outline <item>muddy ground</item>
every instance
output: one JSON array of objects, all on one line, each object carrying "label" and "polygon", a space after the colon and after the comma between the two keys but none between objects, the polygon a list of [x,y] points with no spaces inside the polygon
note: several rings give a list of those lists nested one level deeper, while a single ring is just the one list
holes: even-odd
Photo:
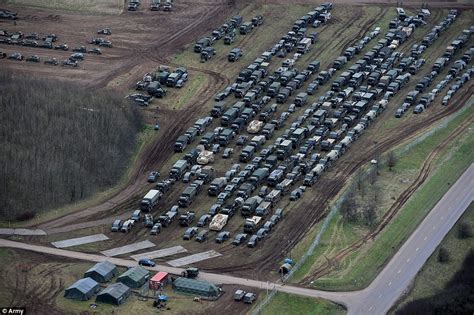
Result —
[{"label": "muddy ground", "polygon": [[[121,92],[131,89],[142,75],[162,64],[174,65],[171,57],[184,49],[203,34],[221,24],[246,3],[237,1],[238,7],[223,1],[182,1],[175,4],[175,10],[169,14],[165,12],[154,13],[144,9],[132,14],[125,12],[116,16],[79,15],[75,13],[4,6],[20,13],[20,19],[15,26],[10,22],[0,21],[0,29],[19,30],[25,32],[56,33],[60,38],[59,43],[66,42],[71,46],[85,45],[88,38],[95,36],[98,29],[111,26],[114,35],[109,36],[115,47],[110,49],[103,48],[104,55],[98,56],[88,56],[78,69],[1,61],[1,65],[19,72],[36,74],[72,81],[91,89],[108,88]],[[411,118],[390,133],[378,133],[370,129],[381,129],[382,121],[393,116],[394,106],[390,107],[346,155],[298,202],[290,206],[288,201],[283,201],[291,211],[273,233],[256,250],[224,244],[218,247],[212,240],[202,245],[190,241],[183,246],[193,251],[215,249],[224,255],[219,258],[197,264],[201,268],[210,271],[228,273],[261,280],[278,278],[276,271],[281,261],[291,250],[327,213],[329,201],[338,193],[350,177],[360,166],[461,108],[470,95],[469,89],[463,87],[450,107],[434,106],[423,115]],[[94,222],[103,219],[110,221],[117,215],[130,212],[135,207],[144,191],[153,187],[146,183],[146,173],[174,158],[172,151],[174,140],[201,115],[208,110],[204,107],[214,95],[230,82],[226,71],[210,70],[201,67],[188,68],[195,73],[201,73],[207,80],[182,111],[178,111],[159,105],[144,110],[147,121],[151,122],[157,114],[161,116],[162,134],[157,141],[149,145],[138,162],[140,166],[129,180],[129,185],[106,202],[40,225],[44,229],[67,234],[69,224],[81,222]],[[351,7],[353,15],[350,19],[337,19],[337,5],[333,13],[335,17],[328,30],[338,38],[337,50],[341,50],[374,26],[386,13],[385,5],[381,5],[380,14],[364,22],[360,34],[345,33],[346,26],[356,22],[363,17],[362,4],[374,3],[378,1],[336,1],[336,3],[353,3],[358,5]],[[43,49],[1,45],[0,50],[7,52],[20,51],[26,55],[33,54],[64,59],[72,53]],[[162,248],[180,243],[183,228],[168,228],[156,239]],[[136,233],[112,235],[114,245],[118,246],[148,237],[146,230],[142,229]],[[160,212],[171,207],[185,185],[179,183],[160,205]],[[429,27],[445,16],[445,10],[434,10],[428,26],[417,31],[417,38],[428,31]],[[434,59],[458,33],[454,31],[445,37],[433,53]],[[198,213],[203,213],[210,200],[201,201],[196,206],[202,206]],[[286,1],[258,1],[269,4],[286,5]],[[329,48],[320,45],[320,53],[330,55]],[[455,5],[466,7],[462,1],[448,3],[450,8]],[[414,42],[414,38],[403,45],[405,52]],[[432,2],[433,6],[448,6],[443,2]],[[419,2],[403,2],[418,7]],[[26,238],[33,242],[42,242],[36,238]],[[232,229],[239,228],[233,219]],[[323,60],[323,69],[330,62]],[[309,1],[297,1],[305,5]],[[426,72],[430,66],[426,66],[422,72]],[[472,14],[471,10],[463,13]]]}]

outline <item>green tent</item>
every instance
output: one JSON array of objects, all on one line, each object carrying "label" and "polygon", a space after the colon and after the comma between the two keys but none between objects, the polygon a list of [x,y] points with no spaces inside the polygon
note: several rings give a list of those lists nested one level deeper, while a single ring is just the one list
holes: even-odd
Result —
[{"label": "green tent", "polygon": [[124,273],[118,277],[117,281],[122,283],[126,285],[131,288],[139,288],[145,284],[148,280],[150,275],[149,271],[144,268],[140,266],[136,266],[129,269]]},{"label": "green tent", "polygon": [[173,283],[173,288],[177,291],[191,294],[200,296],[211,297],[215,297],[219,296],[220,291],[218,287],[208,282],[204,281],[186,278],[181,277],[176,279]]},{"label": "green tent", "polygon": [[89,277],[100,283],[106,282],[110,281],[113,277],[117,275],[118,273],[117,267],[113,264],[107,261],[102,262],[98,263],[85,272],[84,277],[84,278]]},{"label": "green tent", "polygon": [[95,294],[100,290],[99,284],[91,278],[84,278],[77,281],[65,290],[64,297],[69,299],[80,300],[84,301],[87,300]]},{"label": "green tent", "polygon": [[123,304],[126,300],[131,294],[131,289],[125,285],[121,283],[116,283],[109,286],[103,290],[97,295],[96,302],[109,303],[107,304],[119,305]]}]

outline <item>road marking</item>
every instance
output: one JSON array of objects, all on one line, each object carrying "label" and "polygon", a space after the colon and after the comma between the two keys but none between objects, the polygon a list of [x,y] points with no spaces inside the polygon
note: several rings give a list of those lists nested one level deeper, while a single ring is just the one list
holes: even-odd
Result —
[{"label": "road marking", "polygon": [[400,274],[401,273],[401,269],[399,269],[397,273]]},{"label": "road marking", "polygon": [[406,261],[408,264],[410,260],[410,259],[409,257]]},{"label": "road marking", "polygon": [[419,251],[419,248],[417,246],[416,251]]}]

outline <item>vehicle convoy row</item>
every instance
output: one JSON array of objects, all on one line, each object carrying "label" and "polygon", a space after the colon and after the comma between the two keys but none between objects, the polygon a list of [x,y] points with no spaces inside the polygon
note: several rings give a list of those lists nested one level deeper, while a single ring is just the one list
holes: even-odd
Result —
[{"label": "vehicle convoy row", "polygon": [[[194,126],[178,139],[174,147],[177,152],[186,151],[184,157],[175,163],[169,175],[172,181],[182,180],[188,184],[179,198],[177,206],[190,208],[206,184],[208,195],[216,199],[215,204],[200,219],[197,227],[186,225],[185,239],[189,240],[199,235],[198,242],[202,242],[209,238],[209,230],[216,232],[216,242],[224,242],[233,235],[223,229],[238,212],[244,217],[242,233],[235,234],[233,244],[237,245],[247,242],[248,247],[254,247],[267,236],[282,217],[280,208],[274,211],[285,196],[296,202],[305,192],[306,188],[315,184],[321,174],[349,148],[386,107],[390,99],[405,87],[409,79],[409,66],[397,50],[418,27],[422,27],[425,16],[420,14],[402,21],[361,58],[340,75],[330,86],[330,90],[313,103],[308,105],[308,93],[296,93],[292,106],[306,108],[303,115],[298,117],[272,144],[265,146],[276,130],[285,126],[288,117],[292,115],[290,111],[282,113],[279,118],[267,121],[264,113],[274,113],[280,105],[270,103],[274,97],[278,102],[279,91],[285,89],[292,93],[304,85],[297,82],[299,76],[304,83],[312,76],[318,74],[313,83],[323,87],[337,71],[337,66],[324,71],[319,71],[320,62],[313,61],[302,71],[278,69],[271,76],[267,74],[249,90],[245,84],[251,81],[252,72],[261,70],[257,61],[241,72],[236,82],[223,99],[220,96],[209,117],[202,118],[210,123],[200,128]],[[234,142],[242,147],[238,159],[247,165],[242,168],[240,164],[234,164],[221,176],[217,176],[210,166],[197,163],[200,154],[220,143],[226,146]],[[380,33],[378,28],[360,41],[344,54],[347,59],[337,58],[335,63],[347,62],[361,52],[368,43]],[[200,143],[204,148],[197,147],[187,151],[184,147],[190,144],[202,134]],[[227,108],[224,100],[233,93],[237,100],[231,108]],[[220,118],[220,126],[211,131],[206,131],[212,122],[212,118]],[[274,55],[286,46],[284,41],[272,49]],[[297,42],[297,30],[287,36],[289,41]],[[274,82],[278,83],[278,93],[268,93]],[[167,189],[164,181],[156,185],[165,194]],[[258,97],[249,96],[251,101],[242,101],[248,93],[256,93]],[[242,119],[247,129],[241,129],[237,119]],[[449,15],[455,17],[456,11],[450,11]],[[252,139],[242,133],[254,134]],[[294,186],[301,180],[304,186]],[[257,117],[260,124],[251,120]],[[286,63],[295,65],[295,61]],[[370,80],[370,85],[363,84]],[[359,75],[366,72],[370,75]]]},{"label": "vehicle convoy row", "polygon": [[[47,34],[42,37],[36,32],[25,34],[19,30],[13,33],[4,30],[0,30],[0,43],[11,45],[15,45],[29,47],[44,48],[62,51],[69,51],[70,48],[68,44],[64,43],[55,45],[54,43],[58,41],[58,36],[54,34]],[[92,54],[101,55],[102,53],[101,49],[96,47],[90,48],[86,48],[86,46],[79,46],[72,49],[72,54],[60,63],[64,66],[69,66],[74,68],[78,67],[78,62],[85,59],[85,54]],[[15,52],[8,55],[8,59],[19,61],[25,60],[29,62],[37,63],[41,62],[41,57],[35,54],[26,58],[19,52]],[[112,43],[110,40],[103,38],[94,38],[88,43],[97,45],[101,47],[112,47]],[[44,64],[57,66],[60,62],[55,58],[49,58],[44,61]],[[108,35],[112,35],[110,28],[105,28],[96,32],[99,34]],[[0,52],[0,60],[7,55]],[[41,38],[42,42],[38,42]]]}]

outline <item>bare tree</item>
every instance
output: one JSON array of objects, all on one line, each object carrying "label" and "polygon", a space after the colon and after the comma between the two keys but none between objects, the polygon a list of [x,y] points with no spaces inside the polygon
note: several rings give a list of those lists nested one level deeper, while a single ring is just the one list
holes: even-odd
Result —
[{"label": "bare tree", "polygon": [[397,162],[397,158],[394,152],[395,151],[389,151],[387,157],[387,163],[390,171],[392,171],[393,167],[395,167]]},{"label": "bare tree", "polygon": [[377,210],[376,206],[373,202],[369,202],[369,204],[365,207],[363,209],[363,219],[365,224],[370,227],[374,226],[377,221]]},{"label": "bare tree", "polygon": [[356,199],[354,194],[351,190],[346,196],[344,200],[341,205],[340,211],[342,216],[344,220],[351,222],[352,222],[356,221],[357,217],[357,206]]},{"label": "bare tree", "polygon": [[135,146],[136,136],[142,125],[140,114],[122,98],[109,92],[88,91],[72,84],[39,78],[27,77],[0,71],[0,146],[0,214],[7,219],[27,220],[35,216],[36,212],[85,198],[99,190],[108,188],[119,180],[125,170]]},{"label": "bare tree", "polygon": [[[370,183],[372,186],[376,183],[378,179],[377,166],[375,166],[369,170],[369,174],[368,175],[370,182]],[[379,163],[375,164],[378,165],[378,164]]]}]

